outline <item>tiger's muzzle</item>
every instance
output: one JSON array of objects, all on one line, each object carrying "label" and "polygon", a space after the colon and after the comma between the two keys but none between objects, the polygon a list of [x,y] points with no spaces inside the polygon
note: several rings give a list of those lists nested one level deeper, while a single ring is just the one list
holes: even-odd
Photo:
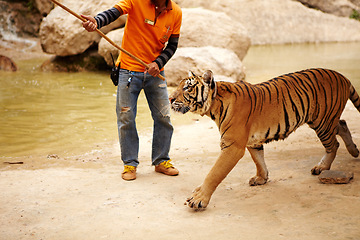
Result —
[{"label": "tiger's muzzle", "polygon": [[176,112],[182,113],[183,114],[187,113],[190,109],[190,107],[186,106],[184,103],[176,101],[176,98],[169,98],[171,106],[172,107],[170,108]]}]

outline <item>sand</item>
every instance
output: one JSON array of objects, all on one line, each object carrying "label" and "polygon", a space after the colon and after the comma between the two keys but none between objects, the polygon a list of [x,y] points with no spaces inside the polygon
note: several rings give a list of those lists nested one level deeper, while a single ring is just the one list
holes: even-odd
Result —
[{"label": "sand", "polygon": [[[89,153],[70,158],[52,156],[25,157],[17,160],[25,163],[12,165],[1,163],[0,178],[0,240],[22,239],[81,240],[117,239],[241,239],[304,239],[311,240],[360,239],[360,160],[352,157],[348,154],[342,141],[332,168],[334,170],[354,172],[354,179],[348,184],[321,184],[317,176],[310,175],[310,170],[322,157],[324,149],[313,131],[306,126],[301,127],[286,140],[265,145],[265,156],[270,175],[267,185],[250,187],[247,181],[255,174],[256,170],[248,152],[216,190],[207,209],[203,211],[195,212],[183,204],[194,188],[200,184],[216,160],[220,150],[219,143],[219,133],[214,123],[208,118],[199,117],[199,121],[183,126],[176,126],[172,143],[171,156],[175,165],[180,171],[180,176],[171,177],[156,173],[150,163],[151,133],[140,133],[140,164],[138,168],[138,177],[135,181],[127,182],[121,179],[122,164],[117,142],[100,145]],[[352,104],[348,104],[343,115],[346,120],[356,143],[360,146],[360,115]]]},{"label": "sand", "polygon": [[[171,151],[173,162],[180,171],[180,176],[171,177],[156,173],[150,163],[150,134],[141,135],[140,164],[138,170],[138,177],[135,181],[127,182],[121,179],[122,168],[117,143],[105,146],[92,154],[72,159],[49,159],[45,156],[41,159],[23,158],[23,165],[8,165],[0,171],[0,190],[2,194],[0,201],[0,239],[123,239],[309,239],[360,239],[360,160],[350,157],[342,143],[332,169],[353,172],[355,177],[349,184],[333,185],[320,183],[317,176],[311,176],[310,170],[322,156],[323,150],[313,131],[306,126],[300,128],[286,140],[266,145],[265,150],[266,161],[270,172],[270,181],[264,186],[249,187],[247,180],[255,174],[255,167],[248,153],[240,161],[215,192],[206,211],[196,212],[183,205],[193,188],[200,184],[216,159],[219,152],[219,135],[215,125],[209,118],[202,118],[188,126],[176,126]],[[360,116],[353,106],[348,105],[344,114],[356,142],[360,144],[360,128],[358,124]],[[46,161],[54,163],[41,164]]]}]

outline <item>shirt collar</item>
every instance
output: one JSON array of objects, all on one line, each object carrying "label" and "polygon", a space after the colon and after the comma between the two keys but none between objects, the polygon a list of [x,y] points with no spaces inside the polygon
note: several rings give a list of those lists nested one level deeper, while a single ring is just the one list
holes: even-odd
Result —
[{"label": "shirt collar", "polygon": [[[171,0],[167,0],[167,2],[168,2],[165,10],[167,11],[172,10],[172,1]],[[150,4],[154,5],[151,0],[149,0],[150,2]]]}]

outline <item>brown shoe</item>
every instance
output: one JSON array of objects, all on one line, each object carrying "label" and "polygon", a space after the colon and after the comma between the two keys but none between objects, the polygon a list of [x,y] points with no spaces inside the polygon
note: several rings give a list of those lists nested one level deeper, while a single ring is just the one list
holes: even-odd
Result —
[{"label": "brown shoe", "polygon": [[123,180],[129,181],[131,180],[135,180],[136,178],[136,167],[127,165],[124,166],[124,172],[123,170],[122,176]]},{"label": "brown shoe", "polygon": [[172,160],[169,160],[165,161],[156,166],[155,167],[155,171],[167,175],[171,176],[175,176],[179,174],[179,171],[174,167],[173,166],[170,162]]}]

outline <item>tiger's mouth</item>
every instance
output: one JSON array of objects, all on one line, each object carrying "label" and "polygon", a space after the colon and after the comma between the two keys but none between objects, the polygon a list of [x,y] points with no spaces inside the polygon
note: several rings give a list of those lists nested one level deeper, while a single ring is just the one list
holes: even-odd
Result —
[{"label": "tiger's mouth", "polygon": [[176,99],[170,99],[171,107],[171,109],[175,111],[176,112],[178,112],[184,114],[188,112],[189,110],[190,112],[190,107],[185,105],[184,103],[176,101]]}]

